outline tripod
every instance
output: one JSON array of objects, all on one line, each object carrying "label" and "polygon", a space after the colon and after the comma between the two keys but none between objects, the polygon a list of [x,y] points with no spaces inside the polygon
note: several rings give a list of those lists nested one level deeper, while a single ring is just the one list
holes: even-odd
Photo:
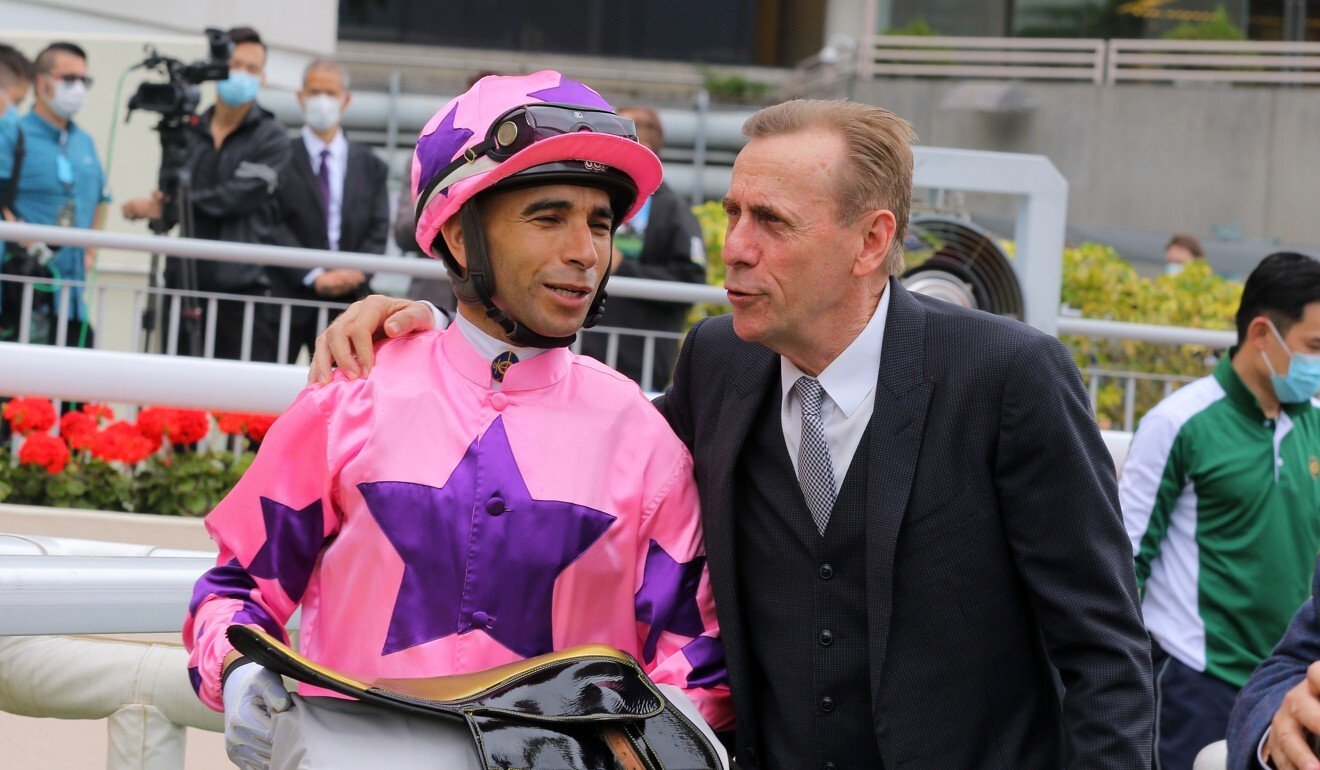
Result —
[{"label": "tripod", "polygon": [[[162,194],[162,216],[149,222],[152,232],[162,236],[178,223],[180,237],[191,237],[194,233],[191,197],[191,171],[188,167],[188,138],[185,131],[185,121],[196,120],[192,115],[166,114],[155,127],[161,140],[162,158],[158,179],[158,187]],[[193,258],[175,257],[152,253],[149,277],[152,298],[143,312],[144,352],[150,352],[152,333],[155,329],[157,319],[165,319],[164,296],[154,291],[160,287],[161,261],[165,261],[165,286],[193,292],[198,286],[196,262]],[[180,352],[194,357],[202,355],[201,302],[197,297],[183,296],[178,301]],[[162,329],[161,345],[163,351],[168,345],[166,329]]]}]

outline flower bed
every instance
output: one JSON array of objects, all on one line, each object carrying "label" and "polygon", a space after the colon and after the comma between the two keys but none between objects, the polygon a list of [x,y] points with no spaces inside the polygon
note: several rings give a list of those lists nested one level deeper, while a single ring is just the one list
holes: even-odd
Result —
[{"label": "flower bed", "polygon": [[[2,413],[12,432],[21,438],[16,458],[0,446],[0,502],[101,510],[191,516],[204,516],[239,480],[276,416],[148,407],[138,411],[135,421],[117,420],[111,408],[90,403],[57,418],[53,403],[43,398],[17,398],[6,403]],[[218,447],[206,439],[218,434],[231,448]]]}]

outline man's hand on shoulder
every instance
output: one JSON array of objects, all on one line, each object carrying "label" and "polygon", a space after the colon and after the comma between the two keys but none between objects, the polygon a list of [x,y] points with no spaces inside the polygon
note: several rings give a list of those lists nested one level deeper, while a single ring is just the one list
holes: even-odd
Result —
[{"label": "man's hand on shoulder", "polygon": [[354,303],[317,337],[314,356],[308,376],[308,384],[326,384],[331,380],[333,368],[338,367],[351,379],[368,376],[374,362],[374,343],[379,339],[399,337],[412,332],[427,331],[435,328],[435,319],[430,304],[380,295],[372,295]]},{"label": "man's hand on shoulder", "polygon": [[1320,734],[1320,660],[1309,665],[1306,678],[1286,694],[1271,723],[1261,756],[1279,770],[1320,770],[1320,761],[1311,748],[1309,736]]}]

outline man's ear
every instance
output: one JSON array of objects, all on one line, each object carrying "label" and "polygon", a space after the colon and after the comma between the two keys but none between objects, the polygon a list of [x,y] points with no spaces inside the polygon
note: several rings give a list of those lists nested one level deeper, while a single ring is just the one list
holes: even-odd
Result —
[{"label": "man's ear", "polygon": [[462,269],[467,270],[467,265],[465,249],[465,237],[459,216],[452,216],[441,226],[440,235],[444,240],[455,260]]},{"label": "man's ear", "polygon": [[897,229],[896,219],[892,212],[885,208],[864,213],[859,221],[861,244],[861,248],[853,264],[853,275],[859,277],[868,276],[882,270],[886,258],[891,248]]},{"label": "man's ear", "polygon": [[1264,315],[1259,315],[1250,322],[1247,330],[1246,343],[1251,345],[1264,352],[1269,346],[1271,341],[1275,341],[1273,332],[1270,327],[1269,319]]},{"label": "man's ear", "polygon": [[341,110],[346,110],[351,102],[352,98],[352,91],[345,93],[341,106]]}]

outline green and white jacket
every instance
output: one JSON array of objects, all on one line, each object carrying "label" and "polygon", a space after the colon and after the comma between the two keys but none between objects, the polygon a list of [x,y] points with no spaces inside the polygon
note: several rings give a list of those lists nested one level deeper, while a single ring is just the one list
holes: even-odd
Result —
[{"label": "green and white jacket", "polygon": [[1126,527],[1133,544],[1137,579],[1143,594],[1143,613],[1151,636],[1172,658],[1240,688],[1281,638],[1295,611],[1308,597],[1320,539],[1320,410],[1314,402],[1284,406],[1276,420],[1269,419],[1231,366],[1231,356],[1221,360],[1213,373],[1172,393],[1143,418],[1134,437],[1120,478],[1119,493]]}]

